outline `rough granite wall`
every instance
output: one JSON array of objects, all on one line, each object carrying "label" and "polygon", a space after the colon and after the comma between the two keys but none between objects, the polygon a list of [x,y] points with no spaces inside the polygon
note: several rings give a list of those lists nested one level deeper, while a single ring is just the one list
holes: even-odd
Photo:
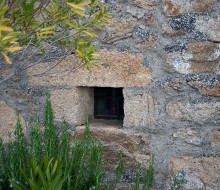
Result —
[{"label": "rough granite wall", "polygon": [[[220,60],[220,0],[105,0],[106,5],[110,7],[112,18],[112,23],[106,27],[105,32],[101,34],[101,41],[97,42],[101,48],[102,62],[98,63],[101,70],[94,70],[90,72],[82,69],[75,73],[58,77],[29,78],[29,80],[15,81],[0,88],[0,120],[6,125],[8,121],[11,128],[11,121],[5,120],[4,117],[14,117],[14,113],[10,109],[18,109],[29,127],[30,115],[36,111],[43,120],[44,90],[50,90],[52,94],[52,99],[59,122],[64,113],[71,127],[75,123],[83,123],[82,114],[87,112],[92,113],[92,108],[88,106],[86,102],[92,102],[91,97],[92,91],[83,87],[103,86],[116,87],[124,87],[123,93],[125,100],[125,113],[124,126],[120,130],[132,135],[141,134],[148,142],[149,153],[155,154],[155,187],[159,190],[164,190],[169,176],[182,169],[186,171],[188,183],[185,188],[195,190],[200,189],[219,190],[220,184]],[[75,63],[70,57],[61,68],[67,70]],[[40,72],[48,64],[43,64],[42,66],[28,72]],[[83,86],[80,90],[77,86]]]}]

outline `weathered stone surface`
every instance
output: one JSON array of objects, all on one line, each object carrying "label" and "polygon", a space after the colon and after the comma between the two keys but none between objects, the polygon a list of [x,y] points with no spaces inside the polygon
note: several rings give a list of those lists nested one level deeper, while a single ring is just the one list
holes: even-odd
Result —
[{"label": "weathered stone surface", "polygon": [[124,125],[126,127],[145,127],[150,125],[154,123],[157,117],[157,103],[154,97],[150,94],[145,93],[141,95],[131,95],[124,93],[124,114],[125,112]]},{"label": "weathered stone surface", "polygon": [[200,145],[202,141],[200,134],[196,131],[191,129],[192,128],[185,128],[177,130],[174,134],[173,132],[173,137],[177,139],[187,143],[190,144],[196,145]]},{"label": "weathered stone surface", "polygon": [[80,88],[70,89],[52,90],[51,93],[51,100],[53,108],[55,112],[55,119],[58,121],[62,121],[63,117],[65,117],[66,122],[70,123],[71,124],[80,125],[85,123],[85,118],[87,113],[92,117],[93,117],[94,109],[94,93],[93,88],[88,88],[78,87]]},{"label": "weathered stone surface", "polygon": [[215,131],[212,133],[212,139],[213,137],[212,141],[212,145],[211,143],[212,147],[216,148],[220,148],[220,131]]},{"label": "weathered stone surface", "polygon": [[173,118],[185,120],[189,120],[197,122],[202,122],[219,114],[220,112],[220,102],[208,102],[192,104],[188,102],[182,101],[172,101],[167,104],[166,109],[167,114]]},{"label": "weathered stone surface", "polygon": [[143,42],[137,42],[135,46],[137,46],[135,47],[141,49],[146,48],[156,48],[156,45],[158,41],[158,38],[153,36],[151,36],[148,38],[149,39]]},{"label": "weathered stone surface", "polygon": [[152,8],[152,7],[157,5],[157,0],[128,0],[128,2],[138,7],[144,8],[147,9]]},{"label": "weathered stone surface", "polygon": [[138,19],[142,19],[140,18],[144,17],[145,13],[146,15],[146,10],[141,9],[137,7],[129,6],[126,7],[126,12],[129,13]]},{"label": "weathered stone surface", "polygon": [[0,71],[4,71],[5,72],[0,72],[0,77],[5,78],[10,75],[13,71],[13,69],[11,65],[2,65],[1,63],[0,67]]},{"label": "weathered stone surface", "polygon": [[184,89],[185,85],[184,81],[182,79],[178,78],[172,78],[168,83],[166,89],[169,90],[171,89],[169,88],[171,88],[178,91],[182,91]]},{"label": "weathered stone surface", "polygon": [[132,18],[126,19],[112,19],[110,24],[106,26],[106,35],[104,39],[105,42],[108,43],[112,43],[116,41],[121,40],[125,38],[131,37],[133,32],[133,30],[136,24],[137,24],[137,20],[131,17]]},{"label": "weathered stone surface", "polygon": [[163,23],[162,28],[162,33],[164,36],[168,36],[170,37],[183,35],[187,34],[191,34],[188,36],[192,37],[197,40],[202,41],[206,41],[208,40],[214,42],[220,42],[220,16],[216,17],[204,16],[200,16],[196,17],[195,15],[191,14],[183,14],[185,15],[181,15],[172,17],[168,17],[169,19],[165,22]]},{"label": "weathered stone surface", "polygon": [[193,87],[199,89],[199,92],[202,94],[212,96],[220,96],[220,82],[218,81],[212,84],[213,83],[209,84],[206,84],[201,81],[192,81],[194,80],[190,81],[189,80],[188,84]]},{"label": "weathered stone surface", "polygon": [[184,34],[184,31],[180,30],[176,30],[172,29],[172,28],[166,21],[164,24],[163,22],[162,29],[162,34],[165,36],[170,36],[170,37],[182,35]]},{"label": "weathered stone surface", "polygon": [[219,64],[220,60],[220,45],[216,44],[217,43],[205,42],[198,42],[200,43],[195,43],[187,45],[186,48],[187,49],[182,52],[174,52],[170,53],[167,55],[167,59],[168,69],[171,71],[175,71],[184,74],[206,73],[210,73],[214,74],[217,72],[217,68]]},{"label": "weathered stone surface", "polygon": [[220,157],[204,157],[198,158],[188,157],[185,157],[181,158],[175,158],[171,159],[170,164],[170,176],[171,176],[175,175],[178,171],[183,170],[185,171],[188,182],[185,186],[184,184],[184,189],[189,190],[195,189],[200,190],[207,189],[218,190],[220,185]]},{"label": "weathered stone surface", "polygon": [[199,17],[199,19],[197,19],[195,25],[195,29],[207,35],[211,41],[220,42],[220,16],[219,16],[215,19],[213,18]]},{"label": "weathered stone surface", "polygon": [[163,10],[166,16],[174,16],[187,13],[194,12],[198,13],[199,12],[206,13],[212,10],[217,2],[217,0],[208,0],[210,1],[204,0],[163,0]]},{"label": "weathered stone surface", "polygon": [[[108,87],[121,87],[144,86],[148,85],[152,83],[151,75],[151,71],[147,68],[142,65],[143,59],[143,55],[135,55],[127,52],[109,51],[103,50],[99,52],[101,61],[96,63],[97,67],[91,70],[91,71],[83,67],[78,69],[74,72],[70,72],[74,67],[78,67],[75,57],[69,57],[63,61],[50,71],[50,73],[55,73],[50,75],[39,77],[29,77],[29,81],[30,85],[37,86],[46,86],[50,85],[57,86],[61,85],[73,87],[78,86],[88,86],[95,87],[93,86]],[[52,63],[43,63],[31,68],[28,72],[31,75],[35,74],[40,73],[54,66],[57,62]]]},{"label": "weathered stone surface", "polygon": [[16,100],[16,101],[20,102],[24,102],[28,103],[31,98],[31,94],[28,93],[23,91],[24,90],[12,89],[8,89],[7,92],[8,95],[15,98]]},{"label": "weathered stone surface", "polygon": [[[135,171],[135,169],[138,163],[140,163],[142,167],[147,167],[150,156],[149,139],[146,139],[143,134],[139,134],[133,135],[124,132],[120,129],[104,126],[106,127],[90,127],[90,131],[92,136],[96,138],[103,145],[104,151],[104,160],[107,164],[107,168],[111,170],[114,170],[117,166],[119,159],[119,151],[121,151],[122,150],[124,154],[123,158],[125,162],[124,165],[126,166],[126,170],[131,170]],[[79,136],[79,139],[82,139],[84,130],[84,127],[77,127],[76,130]],[[74,133],[70,133],[73,135],[71,135],[73,138]]]},{"label": "weathered stone surface", "polygon": [[[16,123],[16,111],[5,103],[6,102],[0,102],[0,137],[2,138],[3,142],[4,143],[8,143],[9,141],[8,133],[10,133],[14,132],[14,128]],[[26,133],[26,127],[25,122],[22,116],[20,114],[20,118],[23,129],[23,132]],[[14,139],[12,134],[12,140]]]}]

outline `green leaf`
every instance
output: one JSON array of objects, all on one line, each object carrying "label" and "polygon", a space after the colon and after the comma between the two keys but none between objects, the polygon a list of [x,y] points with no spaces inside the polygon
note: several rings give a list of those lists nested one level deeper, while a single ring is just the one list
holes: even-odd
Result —
[{"label": "green leaf", "polygon": [[56,159],[56,163],[55,161],[54,166],[51,173],[51,176],[53,176],[57,170],[58,166],[58,161]]},{"label": "green leaf", "polygon": [[75,12],[76,14],[81,16],[84,17],[88,17],[88,15],[87,15],[83,12],[78,10],[74,10],[74,14]]},{"label": "green leaf", "polygon": [[91,4],[91,2],[89,1],[86,1],[78,3],[78,5],[85,6]]},{"label": "green leaf", "polygon": [[7,55],[6,53],[2,52],[2,54],[4,58],[7,63],[12,64],[11,60],[10,59]]},{"label": "green leaf", "polygon": [[6,40],[19,36],[23,35],[22,34],[21,32],[12,32],[3,37],[2,41],[3,39],[3,41]]},{"label": "green leaf", "polygon": [[56,27],[54,26],[51,26],[47,27],[43,28],[42,27],[41,32],[46,31],[51,31]]},{"label": "green leaf", "polygon": [[76,49],[76,53],[82,58],[84,57],[82,52],[78,49]]},{"label": "green leaf", "polygon": [[43,31],[38,33],[40,34],[38,35],[50,35],[54,34],[54,31]]},{"label": "green leaf", "polygon": [[66,25],[67,23],[67,25],[76,29],[78,28],[78,26],[74,24],[69,22],[65,22]]},{"label": "green leaf", "polygon": [[82,6],[84,5],[72,3],[67,3],[68,5],[75,9],[84,10],[86,9]]},{"label": "green leaf", "polygon": [[13,53],[22,49],[22,47],[20,46],[13,46],[11,47],[5,48],[5,51],[7,51],[11,53]]},{"label": "green leaf", "polygon": [[12,180],[9,180],[13,187],[17,190],[26,190],[26,187],[22,184],[18,183],[20,184],[18,184]]},{"label": "green leaf", "polygon": [[3,25],[2,25],[0,25],[0,31],[11,32],[15,31],[11,28]]},{"label": "green leaf", "polygon": [[32,190],[38,190],[42,188],[40,187],[38,187],[40,186],[36,184],[34,180],[29,179],[28,182],[31,187]]},{"label": "green leaf", "polygon": [[85,31],[81,31],[84,33],[88,35],[89,36],[98,38],[99,37],[96,33],[89,31],[83,30]]}]

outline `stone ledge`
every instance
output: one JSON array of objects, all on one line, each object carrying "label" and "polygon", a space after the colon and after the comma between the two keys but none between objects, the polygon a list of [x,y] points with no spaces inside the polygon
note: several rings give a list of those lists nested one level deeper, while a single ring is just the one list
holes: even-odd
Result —
[{"label": "stone ledge", "polygon": [[[72,68],[79,66],[75,57],[68,57],[49,72],[53,73],[47,76],[35,77],[29,77],[29,84],[33,86],[57,86],[62,85],[71,87],[82,86],[88,86],[92,87],[96,86],[101,87],[123,87],[144,86],[148,85],[152,83],[152,79],[151,72],[149,69],[142,65],[143,60],[143,56],[140,54],[137,55],[126,52],[100,50],[100,59],[102,60],[96,63],[97,67],[90,71],[83,67],[78,69],[74,72],[70,72]],[[35,66],[28,70],[27,73],[31,75],[44,72],[54,66],[58,62],[52,62],[50,63],[42,63]]]},{"label": "stone ledge", "polygon": [[[149,159],[150,159],[150,141],[145,136],[144,138],[144,134],[135,134],[135,135],[124,132],[123,130],[104,126],[106,127],[90,127],[90,131],[92,136],[96,138],[103,146],[104,150],[103,154],[104,154],[103,158],[106,163],[106,167],[111,170],[114,170],[117,166],[119,159],[119,151],[122,151],[124,154],[123,158],[125,163],[123,164],[126,166],[125,170],[127,171],[131,170],[132,171],[136,171],[136,167],[139,162],[143,168],[147,168]],[[77,126],[76,131],[79,136],[79,139],[82,139],[85,127],[81,126],[83,127],[78,127]],[[75,137],[74,136],[74,132],[71,132],[71,138]]]}]

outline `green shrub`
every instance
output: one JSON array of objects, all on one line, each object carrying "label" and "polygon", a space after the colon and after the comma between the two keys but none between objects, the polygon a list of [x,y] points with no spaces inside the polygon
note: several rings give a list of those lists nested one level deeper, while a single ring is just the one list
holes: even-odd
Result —
[{"label": "green shrub", "polygon": [[[115,172],[115,177],[107,183],[102,182],[108,177],[102,163],[103,151],[103,147],[96,139],[91,137],[89,129],[88,116],[86,119],[86,125],[83,139],[79,141],[77,133],[75,134],[73,142],[70,142],[70,138],[65,121],[63,121],[60,128],[55,124],[53,112],[49,93],[47,95],[45,110],[45,117],[43,129],[42,129],[39,120],[36,116],[33,119],[29,138],[26,138],[23,132],[19,117],[17,117],[17,122],[15,127],[15,131],[12,135],[16,138],[13,142],[12,139],[7,145],[3,145],[1,138],[0,141],[0,188],[6,190],[13,186],[16,189],[29,189],[33,190],[38,189],[52,190],[54,189],[52,184],[56,184],[60,188],[56,188],[56,190],[62,189],[69,190],[112,190],[116,188],[116,185],[121,179],[124,166],[121,152],[121,159]],[[143,190],[147,190],[151,188],[153,183],[153,160],[151,160],[149,167],[145,174],[143,188]],[[140,189],[140,175],[138,170],[138,172],[134,189],[136,190]]]},{"label": "green shrub", "polygon": [[40,189],[47,190],[61,190],[64,182],[65,182],[67,176],[64,176],[62,172],[62,161],[57,159],[57,160],[50,159],[52,160],[50,160],[46,157],[38,164],[34,157],[31,161],[29,170],[30,170],[28,174],[22,169],[20,169],[20,171],[25,180],[26,180],[24,185],[20,182],[9,180],[13,187],[17,190],[31,190],[29,189],[36,190],[42,190]]}]

